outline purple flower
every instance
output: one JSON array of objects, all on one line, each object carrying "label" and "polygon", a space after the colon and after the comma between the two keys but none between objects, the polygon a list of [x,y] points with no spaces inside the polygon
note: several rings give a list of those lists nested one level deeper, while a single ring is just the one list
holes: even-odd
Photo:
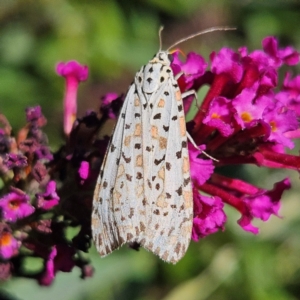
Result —
[{"label": "purple flower", "polygon": [[11,222],[14,222],[30,215],[35,211],[35,209],[29,202],[30,199],[28,195],[27,195],[23,192],[17,189],[14,189],[13,191],[5,195],[4,197],[0,198],[0,207],[2,212],[2,216],[4,220]]},{"label": "purple flower", "polygon": [[210,127],[217,129],[221,135],[225,137],[229,136],[233,133],[234,129],[233,125],[232,124],[232,119],[231,102],[225,98],[223,97],[215,97],[212,101],[209,108],[206,116],[203,120],[203,123]]},{"label": "purple flower", "polygon": [[104,118],[115,119],[117,119],[117,115],[118,116],[122,106],[123,102],[123,96],[118,96],[118,94],[114,93],[109,93],[104,96],[100,99],[102,100],[100,109],[102,114],[103,114]]},{"label": "purple flower", "polygon": [[36,149],[35,153],[37,157],[37,159],[44,159],[49,160],[49,161],[53,159],[53,156],[48,146],[44,146],[42,145]]},{"label": "purple flower", "polygon": [[88,178],[89,172],[89,163],[86,161],[82,161],[80,165],[80,167],[78,171],[80,178],[84,180]]},{"label": "purple flower", "polygon": [[40,285],[48,286],[51,285],[54,279],[57,272],[60,271],[67,272],[71,272],[75,264],[73,257],[75,253],[74,254],[74,249],[63,244],[58,244],[60,245],[53,246],[46,261],[45,265],[44,270],[38,279]]},{"label": "purple flower", "polygon": [[258,218],[264,221],[268,220],[272,214],[277,216],[280,208],[280,200],[282,195],[285,190],[290,189],[291,185],[289,180],[287,178],[275,184],[273,190],[269,191],[265,190],[260,190],[256,193],[252,195],[243,197],[243,202],[245,204],[242,217],[238,222],[240,226],[244,228],[247,231],[257,234],[259,229],[251,225],[251,220],[254,218]]},{"label": "purple flower", "polygon": [[42,113],[41,108],[40,106],[35,106],[37,107],[31,107],[26,109],[26,118],[28,122],[36,121],[37,120],[42,117]]},{"label": "purple flower", "polygon": [[65,95],[64,100],[64,131],[66,135],[70,134],[73,124],[76,118],[77,110],[77,92],[78,86],[80,81],[85,81],[88,76],[88,67],[80,64],[76,61],[70,61],[66,63],[61,62],[57,64],[56,69],[57,74],[61,76],[65,77],[66,81]]},{"label": "purple flower", "polygon": [[217,53],[213,52],[210,57],[211,61],[212,61],[211,66],[211,70],[213,74],[220,75],[222,74],[227,76],[228,80],[233,81],[231,82],[236,83],[240,81],[243,73],[242,67],[239,61],[240,60],[239,55],[232,50],[228,48],[222,48],[219,53]]},{"label": "purple flower", "polygon": [[[183,75],[178,78],[178,82],[180,87],[181,92],[187,91],[193,87],[199,85],[198,80],[205,74],[205,70],[207,66],[207,64],[202,56],[194,52],[190,52],[187,56],[185,62],[183,62],[179,59],[179,55],[180,51],[178,50],[173,53],[173,61],[171,67],[175,75],[183,71]],[[195,97],[191,96],[185,99],[184,104],[184,110],[186,114],[189,111],[191,104]]]},{"label": "purple flower", "polygon": [[26,166],[27,164],[27,157],[24,156],[20,154],[10,153],[11,154],[7,154],[4,160],[4,164],[8,169],[12,169],[16,167],[21,168]]},{"label": "purple flower", "polygon": [[44,164],[42,162],[38,161],[37,162],[32,169],[31,175],[32,175],[37,182],[41,183],[46,177],[48,173],[46,168]]},{"label": "purple flower", "polygon": [[55,276],[54,263],[54,258],[55,258],[57,254],[57,250],[55,246],[54,246],[50,252],[47,260],[45,264],[45,269],[43,273],[41,275],[39,279],[39,283],[40,285],[49,286],[52,282],[53,281]]},{"label": "purple flower", "polygon": [[223,210],[224,204],[219,197],[210,197],[204,196],[199,194],[198,190],[195,188],[193,189],[194,201],[194,218],[193,222],[192,239],[197,242],[201,238],[203,238],[208,235],[214,233],[220,229],[224,231],[224,225],[226,221],[226,215]]},{"label": "purple flower", "polygon": [[273,103],[269,97],[263,96],[257,98],[257,93],[258,84],[250,88],[246,88],[236,97],[232,101],[232,106],[235,113],[233,114],[238,125],[243,129],[250,126],[255,122],[262,119],[262,116],[267,107]]},{"label": "purple flower", "polygon": [[205,183],[211,176],[213,174],[214,168],[213,164],[211,160],[206,160],[198,158],[198,157],[201,153],[202,152],[195,148],[193,145],[189,144],[189,149],[190,167],[190,171],[191,177],[194,183],[195,184],[199,185],[199,186]]},{"label": "purple flower", "polygon": [[291,149],[294,148],[294,142],[285,134],[288,132],[294,131],[298,129],[298,120],[295,112],[287,107],[282,105],[279,101],[272,106],[265,110],[263,116],[263,120],[270,126],[271,130],[269,135],[268,140],[275,143],[280,144]]},{"label": "purple flower", "polygon": [[[241,180],[220,175],[217,171],[219,166],[250,164],[274,168],[300,169],[300,157],[285,153],[285,147],[294,148],[293,138],[300,137],[299,121],[300,107],[300,78],[291,79],[288,74],[285,79],[283,89],[279,92],[275,91],[278,79],[278,68],[284,64],[292,65],[299,62],[299,53],[290,47],[280,49],[276,40],[272,36],[263,40],[263,50],[256,50],[251,53],[244,47],[237,52],[228,48],[223,48],[219,52],[210,54],[211,64],[210,70],[194,74],[187,88],[196,90],[205,84],[211,86],[201,104],[195,117],[187,126],[196,144],[204,146],[206,153],[215,158],[215,161],[210,160],[192,146],[189,147],[191,176],[194,188],[194,216],[193,239],[198,239],[223,227],[226,217],[222,209],[225,203],[233,207],[241,213],[242,217],[238,222],[244,230],[257,233],[258,229],[252,225],[252,219],[257,218],[266,221],[271,214],[278,215],[282,192],[290,187],[287,179],[277,184],[273,190],[269,191],[261,189]],[[185,63],[192,65],[191,70],[201,70],[206,63],[195,59]],[[181,62],[176,64],[176,73],[183,72],[183,79],[188,77],[188,69],[183,68],[186,64]],[[187,84],[185,80],[178,80],[181,91],[185,91]],[[213,197],[205,199],[200,195],[199,190]],[[207,209],[209,213],[200,213],[199,207]],[[173,57],[177,62],[177,53]],[[188,104],[191,99],[184,99]]]},{"label": "purple flower", "polygon": [[285,48],[281,49],[278,48],[278,41],[273,37],[266,37],[262,42],[263,48],[266,54],[267,54],[276,62],[278,62],[278,66],[280,66],[284,63],[288,65],[294,65],[298,63],[299,61],[299,54],[296,50],[291,47],[290,46]]},{"label": "purple flower", "polygon": [[175,75],[180,71],[185,73],[182,77],[183,80],[181,82],[184,86],[184,90],[188,90],[194,85],[194,81],[203,75],[207,66],[207,64],[202,56],[196,53],[192,52],[189,53],[186,58],[185,62],[182,62],[179,58],[179,51],[175,51],[173,55],[173,60],[172,65],[171,65]]},{"label": "purple flower", "polygon": [[60,199],[56,192],[56,185],[55,181],[51,181],[47,184],[46,189],[46,190],[44,193],[36,194],[37,203],[37,207],[44,210],[49,210],[58,204]]}]

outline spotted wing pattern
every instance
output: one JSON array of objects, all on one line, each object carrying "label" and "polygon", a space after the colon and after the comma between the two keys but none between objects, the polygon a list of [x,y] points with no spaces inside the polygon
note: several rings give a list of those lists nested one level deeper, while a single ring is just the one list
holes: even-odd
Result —
[{"label": "spotted wing pattern", "polygon": [[185,120],[181,93],[173,74],[167,52],[159,51],[154,58],[136,74],[134,82],[130,87],[126,97],[109,147],[99,175],[94,195],[92,219],[92,228],[95,244],[101,256],[105,256],[125,243],[131,243],[135,242],[154,253],[167,262],[175,263],[183,257],[189,244],[191,235],[193,215],[193,204]]}]

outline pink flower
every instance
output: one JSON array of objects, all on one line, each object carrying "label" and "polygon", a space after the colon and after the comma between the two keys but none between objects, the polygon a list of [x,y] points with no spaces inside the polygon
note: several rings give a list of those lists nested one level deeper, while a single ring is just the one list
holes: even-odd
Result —
[{"label": "pink flower", "polygon": [[48,286],[52,284],[56,274],[58,271],[67,272],[71,272],[71,271],[75,265],[74,257],[75,253],[74,249],[64,244],[53,246],[51,250],[45,263],[44,270],[40,275],[38,279],[40,285]]},{"label": "pink flower", "polygon": [[77,92],[78,86],[80,81],[85,81],[88,76],[88,67],[80,64],[76,61],[70,61],[66,63],[61,62],[57,64],[56,68],[56,72],[61,76],[65,77],[66,81],[66,85],[64,101],[64,131],[66,135],[69,135],[76,117],[77,111]]},{"label": "pink flower", "polygon": [[44,210],[48,210],[52,208],[58,204],[60,199],[56,192],[56,185],[55,181],[51,181],[47,184],[46,189],[47,190],[43,193],[41,193],[36,195],[37,201],[37,207],[42,209]]},{"label": "pink flower", "polygon": [[226,215],[223,210],[224,204],[219,197],[210,197],[204,196],[199,194],[198,190],[194,188],[193,190],[194,198],[194,218],[193,222],[192,239],[197,242],[201,238],[203,238],[208,235],[214,233],[220,229],[224,231],[224,225],[226,221]]},{"label": "pink flower", "polygon": [[20,246],[20,243],[14,238],[9,229],[8,226],[1,224],[0,227],[0,255],[2,259],[8,259],[17,254],[18,254],[18,250]]},{"label": "pink flower", "polygon": [[[186,87],[196,90],[207,83],[210,87],[201,104],[195,117],[187,126],[195,142],[204,147],[206,152],[216,160],[211,160],[193,146],[189,146],[191,179],[193,184],[194,200],[194,222],[192,238],[196,240],[223,228],[226,218],[223,208],[224,204],[231,205],[243,215],[237,223],[245,230],[256,234],[259,230],[251,224],[254,217],[266,222],[271,215],[278,215],[282,193],[290,187],[289,181],[285,179],[275,185],[274,189],[270,191],[259,188],[239,179],[231,178],[218,174],[218,167],[248,164],[276,168],[300,169],[300,157],[285,153],[285,147],[294,148],[293,138],[300,137],[299,115],[300,109],[300,81],[297,77],[291,81],[287,75],[282,92],[276,93],[275,89],[278,81],[278,68],[284,64],[292,65],[299,62],[299,53],[290,47],[280,49],[275,38],[268,37],[262,41],[264,50],[256,50],[251,53],[244,47],[237,52],[228,48],[223,48],[219,52],[210,54],[211,64],[211,69],[206,71],[202,68],[207,64],[200,59],[189,60],[175,64],[173,69],[176,73],[183,72],[183,80],[178,80],[181,90],[185,91]],[[189,72],[193,73],[192,80],[187,83]],[[184,99],[184,105],[189,105],[190,101],[189,97]],[[178,54],[174,54],[174,62],[178,61]],[[212,197],[203,196],[198,193],[203,192]],[[193,70],[202,70],[194,73]]]},{"label": "pink flower", "polygon": [[28,195],[27,195],[21,191],[16,189],[13,190],[15,191],[10,192],[0,199],[0,207],[2,211],[2,218],[10,222],[14,222],[30,215],[35,211],[35,209],[29,202],[30,199]]},{"label": "pink flower", "polygon": [[78,171],[80,178],[84,180],[88,178],[89,172],[89,163],[86,161],[82,161],[80,165],[80,167]]},{"label": "pink flower", "polygon": [[112,119],[117,119],[118,115],[123,103],[123,97],[118,96],[118,94],[114,93],[108,93],[100,99],[102,100],[101,104],[101,107],[100,107],[102,114],[103,114],[109,118]]}]

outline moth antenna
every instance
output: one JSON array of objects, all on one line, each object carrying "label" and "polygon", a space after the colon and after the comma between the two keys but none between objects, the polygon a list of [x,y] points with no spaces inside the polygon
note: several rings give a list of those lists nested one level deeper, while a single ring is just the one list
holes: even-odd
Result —
[{"label": "moth antenna", "polygon": [[163,50],[162,49],[162,30],[165,28],[162,26],[160,26],[159,31],[159,45],[160,43],[159,51]]},{"label": "moth antenna", "polygon": [[181,43],[182,43],[197,36],[212,32],[217,31],[223,31],[232,30],[236,30],[236,28],[234,27],[212,27],[207,29],[206,29],[199,32],[195,33],[176,42],[167,49],[167,51]]}]

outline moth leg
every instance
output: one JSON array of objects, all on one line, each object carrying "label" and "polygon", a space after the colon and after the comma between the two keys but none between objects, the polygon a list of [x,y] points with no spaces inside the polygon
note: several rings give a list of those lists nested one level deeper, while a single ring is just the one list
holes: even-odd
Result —
[{"label": "moth leg", "polygon": [[220,161],[215,158],[211,156],[204,151],[199,148],[193,139],[187,131],[186,134],[188,139],[194,147],[206,156],[211,159],[217,162],[218,162]]},{"label": "moth leg", "polygon": [[185,98],[191,95],[195,95],[194,96],[196,99],[196,105],[199,110],[198,99],[198,97],[196,91],[194,90],[190,90],[188,91],[187,91],[183,93],[182,94],[182,98]]},{"label": "moth leg", "polygon": [[180,72],[174,77],[176,81],[184,74],[184,72]]},{"label": "moth leg", "polygon": [[[194,96],[196,99],[196,104],[197,108],[199,108],[198,103],[198,98],[197,94],[195,90],[192,90],[182,93],[182,98],[185,98],[191,95],[195,95]],[[185,72],[180,72],[175,76],[175,80],[177,81],[184,73]]]}]

